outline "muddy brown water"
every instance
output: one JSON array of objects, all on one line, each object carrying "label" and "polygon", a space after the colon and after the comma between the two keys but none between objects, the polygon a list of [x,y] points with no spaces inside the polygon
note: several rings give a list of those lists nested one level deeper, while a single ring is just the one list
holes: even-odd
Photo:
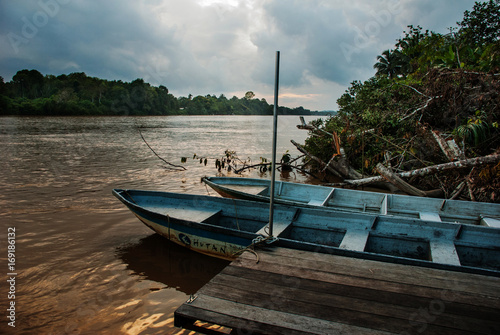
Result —
[{"label": "muddy brown water", "polygon": [[[206,195],[210,191],[199,181],[203,175],[218,175],[213,159],[223,156],[225,149],[235,150],[238,156],[256,163],[263,157],[270,159],[272,116],[173,116],[169,117],[31,117],[27,118],[7,117],[0,118],[0,334],[177,334],[190,333],[173,326],[173,312],[186,300],[226,266],[227,262],[195,253],[170,243],[139,222],[111,193],[112,188],[136,188]],[[299,155],[289,139],[302,143],[307,135],[307,131],[297,129],[298,117],[284,116],[279,118],[278,133],[278,158],[289,149],[293,156]],[[181,165],[181,157],[187,157],[184,171],[170,171],[148,148],[139,135],[139,128],[147,141],[158,154],[169,162]],[[291,181],[307,182],[307,177],[293,173],[281,179]],[[270,173],[246,172],[247,177],[270,178]],[[199,157],[209,157],[207,166],[192,158],[195,153]],[[15,259],[8,259],[8,245],[14,244]],[[13,229],[16,235],[8,235]]]}]

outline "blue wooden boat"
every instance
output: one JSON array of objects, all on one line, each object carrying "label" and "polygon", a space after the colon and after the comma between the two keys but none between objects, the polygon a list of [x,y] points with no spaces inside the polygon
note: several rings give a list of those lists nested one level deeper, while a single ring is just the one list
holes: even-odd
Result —
[{"label": "blue wooden boat", "polygon": [[[500,204],[429,198],[412,196],[335,188],[323,186],[277,181],[275,185],[275,202],[283,204],[295,206],[318,207],[346,212],[363,213],[420,219],[431,221],[439,221],[487,226],[500,228]],[[246,178],[218,177],[204,177],[203,181],[221,195],[225,197],[265,202],[269,202],[271,180]]]},{"label": "blue wooden boat", "polygon": [[[297,249],[399,263],[500,276],[500,229],[490,227],[466,225],[389,216],[364,214],[276,204],[274,208],[274,245]],[[269,219],[269,207],[267,203],[226,198],[152,191],[114,189],[113,194],[124,204],[145,224],[159,234],[178,244],[202,253],[226,259],[233,259],[242,250],[254,244],[266,239]]]}]

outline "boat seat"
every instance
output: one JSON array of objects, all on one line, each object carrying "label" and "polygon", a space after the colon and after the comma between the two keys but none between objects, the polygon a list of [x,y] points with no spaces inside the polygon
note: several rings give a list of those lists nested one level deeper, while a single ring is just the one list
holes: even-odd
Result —
[{"label": "boat seat", "polygon": [[270,193],[269,189],[271,188],[267,186],[266,187],[262,187],[262,190],[259,191],[255,194],[259,195],[263,195],[266,196]]},{"label": "boat seat", "polygon": [[327,196],[323,199],[311,199],[308,203],[308,205],[317,206],[326,206],[327,202],[331,199],[335,191],[335,188],[332,188],[332,189]]},{"label": "boat seat", "polygon": [[323,200],[313,199],[308,202],[308,205],[317,206],[323,206],[324,202]]},{"label": "boat seat", "polygon": [[[292,223],[292,221],[273,221],[273,236],[279,237],[279,235],[285,231]],[[260,230],[256,233],[265,236],[269,235],[268,234],[268,225],[263,226]]]},{"label": "boat seat", "polygon": [[481,216],[481,219],[480,224],[485,226],[497,228],[500,228],[500,219],[494,218],[485,217]]},{"label": "boat seat", "polygon": [[178,219],[191,221],[198,222],[205,222],[215,216],[221,214],[222,210],[215,211],[206,209],[192,210],[187,210],[184,208],[179,208],[171,207],[167,208],[163,207],[149,207],[146,209],[158,212],[170,217]]},{"label": "boat seat", "polygon": [[382,203],[381,201],[379,213],[382,215],[386,215],[388,214],[389,204],[392,198],[393,197],[389,194],[386,194],[383,198]]},{"label": "boat seat", "polygon": [[438,213],[432,212],[419,212],[419,216],[421,220],[428,221],[433,221],[440,222],[442,221],[441,218]]},{"label": "boat seat", "polygon": [[222,210],[217,210],[219,211],[205,212],[204,219],[202,216],[201,219],[203,219],[199,222],[208,223],[213,219],[215,218],[218,220],[222,212]]},{"label": "boat seat", "polygon": [[344,249],[363,252],[365,248],[367,243],[367,241],[369,236],[370,230],[366,229],[360,230],[362,229],[350,229],[352,230],[347,230],[341,243],[339,248]]},{"label": "boat seat", "polygon": [[461,266],[461,264],[453,241],[441,240],[432,240],[429,242],[430,246],[431,259],[434,263],[438,263]]}]

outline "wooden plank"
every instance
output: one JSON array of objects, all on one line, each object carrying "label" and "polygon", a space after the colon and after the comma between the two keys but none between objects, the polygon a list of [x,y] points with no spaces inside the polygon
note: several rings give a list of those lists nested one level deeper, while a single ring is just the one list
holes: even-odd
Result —
[{"label": "wooden plank", "polygon": [[[334,273],[345,274],[363,278],[372,278],[386,281],[437,288],[443,290],[453,290],[460,286],[463,291],[468,293],[498,297],[500,294],[500,278],[496,277],[458,272],[452,272],[429,268],[415,266],[395,264],[369,260],[357,259],[348,257],[318,253],[312,253],[308,251],[296,250],[290,253],[290,249],[282,248],[275,248],[270,252],[263,253],[260,257],[261,261],[267,261],[280,263]],[[252,260],[252,254],[243,254],[239,261],[246,259]],[[331,262],[335,262],[336,266],[332,267]],[[278,257],[284,257],[284,260],[279,260]]]},{"label": "wooden plank", "polygon": [[[383,282],[369,279],[361,280],[355,277],[345,276],[328,276],[305,274],[299,269],[297,273],[301,274],[300,280],[283,272],[273,273],[261,268],[261,270],[252,270],[252,276],[263,282],[286,282],[290,285],[306,290],[322,292],[328,292],[332,294],[373,301],[374,300],[384,303],[418,309],[423,306],[429,306],[429,301],[436,300],[446,305],[449,313],[464,316],[474,316],[481,319],[494,318],[498,310],[488,304],[481,306],[474,302],[480,298],[474,295],[464,295],[460,292],[452,292],[444,290],[414,287],[410,285]],[[239,277],[248,269],[232,266],[225,269],[221,274]],[[280,266],[279,271],[283,270]]]},{"label": "wooden plank", "polygon": [[[407,271],[394,275],[385,265],[389,263],[375,262],[372,269],[368,268],[363,275],[358,276],[359,271],[355,263],[351,262],[350,267],[343,264],[348,258],[344,257],[334,260],[338,256],[328,255],[333,257],[331,261],[305,260],[289,257],[281,260],[277,257],[271,257],[272,253],[260,253],[259,258],[259,264],[255,264],[255,257],[244,254],[231,265],[266,271],[272,273],[285,274],[301,273],[304,279],[319,280],[335,283],[341,283],[348,279],[353,286],[364,287],[371,285],[384,286],[384,290],[391,292],[412,294],[428,298],[439,297],[444,300],[451,300],[478,306],[484,305],[488,307],[492,306],[500,308],[498,281],[495,286],[490,287],[486,284],[485,293],[479,289],[469,292],[469,286],[482,286],[482,282],[467,282],[463,285],[456,282],[449,272],[443,271],[448,274],[447,280],[443,280],[443,286],[434,285],[430,287],[426,282],[426,277],[414,273],[415,267],[401,266]],[[485,275],[471,278],[481,279]],[[365,260],[357,260],[360,265]],[[403,283],[404,279],[411,283]],[[338,268],[344,268],[339,273]],[[401,277],[401,283],[396,279]],[[407,279],[412,276],[412,280]],[[374,281],[378,277],[378,281]]]},{"label": "wooden plank", "polygon": [[258,263],[255,254],[245,253],[227,267],[197,293],[198,297],[189,304],[185,303],[175,313],[175,324],[188,328],[197,320],[233,328],[234,333],[275,334],[338,334],[342,333],[373,334],[403,333],[408,334],[434,333],[439,334],[500,334],[500,301],[499,278],[439,270],[402,265],[280,248],[266,250],[257,250]]},{"label": "wooden plank", "polygon": [[347,230],[341,243],[339,247],[343,249],[358,251],[364,251],[368,238],[370,230],[351,229]]},{"label": "wooden plank", "polygon": [[[282,327],[263,324],[259,322],[252,322],[249,320],[243,320],[237,317],[217,312],[212,309],[200,308],[185,303],[174,312],[174,326],[196,331],[205,334],[209,334],[205,330],[195,326],[195,322],[198,321],[206,322],[211,324],[224,325],[224,327],[238,329],[238,333],[251,334],[279,334]],[[290,331],[290,334],[302,334],[304,333]],[[215,332],[213,334],[221,334]]]},{"label": "wooden plank", "polygon": [[460,261],[453,241],[445,240],[440,240],[436,239],[429,242],[432,261],[438,263],[456,265],[461,266]]},{"label": "wooden plank", "polygon": [[[486,293],[495,296],[499,295],[500,278],[459,272],[450,272],[441,270],[408,265],[404,266],[397,264],[332,255],[320,253],[312,253],[307,251],[295,250],[290,253],[290,249],[282,248],[274,248],[271,252],[262,254],[261,260],[287,264],[334,273],[345,274],[365,278],[373,278],[382,280],[415,285],[423,285],[443,289],[452,289],[462,284],[467,286],[464,291],[475,294]],[[252,255],[248,254],[243,254],[242,260],[246,258],[252,259]],[[330,262],[335,262],[336,266],[331,268]],[[279,260],[278,257],[283,257],[285,260]],[[426,278],[424,283],[421,278]]]},{"label": "wooden plank", "polygon": [[[226,300],[241,301],[256,306],[262,306],[278,310],[284,310],[294,314],[300,313],[306,316],[317,317],[327,320],[388,331],[400,331],[408,327],[408,322],[419,309],[433,305],[433,299],[425,299],[419,304],[414,304],[410,307],[396,304],[399,299],[382,301],[378,300],[378,290],[370,290],[371,295],[362,299],[352,295],[349,289],[339,290],[330,290],[326,287],[321,285],[316,287],[315,283],[308,285],[301,285],[297,278],[286,278],[272,277],[267,280],[262,280],[262,274],[255,277],[255,270],[242,277],[223,274],[218,275],[211,284],[204,288],[203,294],[214,296],[223,296]],[[487,332],[493,328],[500,333],[500,322],[495,320],[497,310],[482,314],[478,314],[479,318],[471,318],[470,305],[464,306],[463,315],[455,315],[444,304],[439,306],[439,317],[434,320],[433,325],[437,327],[443,327],[442,332],[447,328],[461,330]],[[406,295],[405,300],[412,299]],[[398,298],[394,294],[392,298]]]},{"label": "wooden plank", "polygon": [[434,212],[419,212],[419,216],[421,220],[428,221],[442,222],[441,218],[438,213]]},{"label": "wooden plank", "polygon": [[197,299],[190,305],[183,305],[179,313],[190,315],[196,314],[195,318],[203,321],[203,311],[217,311],[217,313],[224,316],[224,324],[222,325],[235,329],[243,329],[249,333],[260,333],[267,334],[271,333],[280,334],[337,334],[341,333],[352,334],[389,334],[386,332],[380,331],[376,331],[362,327],[331,322],[317,318],[313,318],[301,315],[288,313],[274,310],[263,307],[254,306],[205,295],[199,295]]},{"label": "wooden plank", "polygon": [[[337,276],[334,281],[329,278],[325,279],[319,276],[312,278],[308,276],[302,276],[298,279],[296,277],[283,274],[257,270],[252,270],[252,276],[264,283],[267,282],[286,282],[292,286],[311,291],[326,292],[340,296],[345,296],[373,301],[374,300],[384,303],[413,308],[428,304],[429,299],[438,299],[447,304],[452,302],[454,304],[452,308],[454,314],[461,315],[469,315],[477,313],[476,317],[482,318],[483,314],[486,318],[493,316],[491,313],[492,309],[496,311],[495,307],[490,305],[482,306],[475,306],[473,311],[470,310],[473,305],[468,301],[461,301],[460,292],[445,292],[435,289],[429,289],[425,290],[421,288],[412,289],[412,286],[401,286],[394,289],[387,289],[397,284],[380,282],[375,280],[359,281],[356,277],[342,276]],[[244,278],[245,268],[241,268],[234,266],[225,269],[220,275],[224,275]],[[470,295],[468,297],[478,298]]]}]

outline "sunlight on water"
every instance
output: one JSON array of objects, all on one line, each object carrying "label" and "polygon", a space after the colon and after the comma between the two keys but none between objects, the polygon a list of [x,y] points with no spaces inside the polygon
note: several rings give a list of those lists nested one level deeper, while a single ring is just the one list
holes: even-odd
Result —
[{"label": "sunlight on water", "polygon": [[[173,312],[188,298],[226,266],[227,262],[193,253],[170,243],[139,222],[111,193],[112,188],[151,189],[196,194],[207,194],[208,189],[199,181],[204,175],[217,175],[214,160],[223,156],[226,149],[235,151],[239,157],[257,162],[263,157],[270,159],[272,118],[257,116],[175,116],[171,117],[156,117],[0,118],[0,145],[3,151],[0,166],[0,197],[1,239],[5,238],[8,227],[16,227],[17,292],[16,329],[19,333],[54,334],[189,334],[173,326]],[[289,140],[304,141],[308,132],[295,128],[299,117],[280,117],[278,156],[289,150],[294,155],[299,155]],[[148,143],[161,157],[180,166],[182,157],[187,157],[186,171],[171,171],[149,149],[140,137],[139,129]],[[6,269],[6,243],[0,243],[0,268]],[[3,314],[0,320],[0,334],[7,334],[11,331]],[[194,154],[210,159],[207,166],[192,158]],[[270,178],[269,173],[263,174],[248,171],[245,176]],[[291,174],[291,180],[306,181],[304,176]],[[0,296],[7,296],[6,285],[0,285]]]}]

